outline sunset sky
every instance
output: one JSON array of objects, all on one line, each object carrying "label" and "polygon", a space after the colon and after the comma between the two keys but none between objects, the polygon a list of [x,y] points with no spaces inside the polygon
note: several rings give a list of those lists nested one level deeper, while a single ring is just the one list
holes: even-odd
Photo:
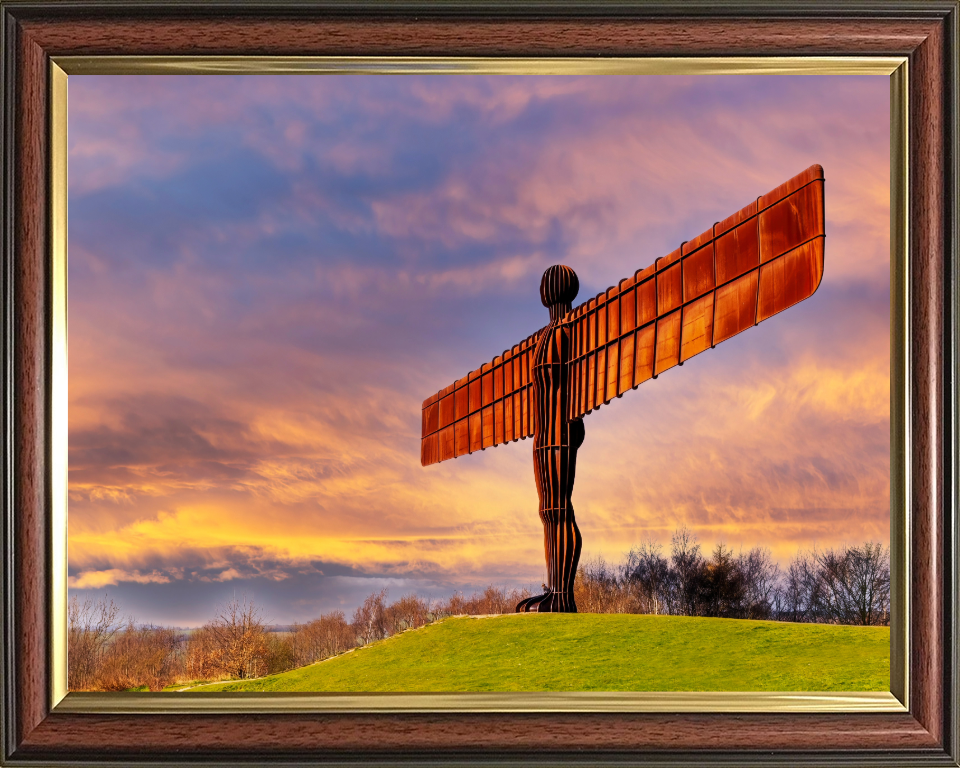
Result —
[{"label": "sunset sky", "polygon": [[884,77],[699,76],[575,77],[442,76],[134,77],[72,75],[69,80],[69,568],[71,595],[108,595],[139,621],[194,627],[232,595],[252,597],[274,623],[308,620],[335,608],[350,614],[368,593],[387,586],[391,600],[413,591],[430,598],[496,585],[537,586],[546,578],[529,439],[422,469],[419,458],[421,400],[547,324],[538,291],[541,273],[553,263],[567,264],[580,276],[580,303],[650,263],[812,164],[826,170],[826,256],[823,282],[814,297],[674,369],[587,417],[573,497],[587,560],[599,554],[614,562],[644,538],[669,546],[671,532],[686,524],[705,546],[767,547],[783,566],[799,549],[889,540],[889,80]]}]

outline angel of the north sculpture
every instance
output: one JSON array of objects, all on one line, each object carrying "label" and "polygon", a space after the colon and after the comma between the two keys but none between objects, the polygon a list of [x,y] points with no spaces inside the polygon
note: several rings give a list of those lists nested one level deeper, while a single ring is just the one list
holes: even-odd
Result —
[{"label": "angel of the north sculpture", "polygon": [[574,584],[582,543],[571,500],[578,450],[584,439],[583,417],[665,371],[813,295],[821,282],[824,260],[824,179],[822,167],[816,164],[615,286],[572,309],[579,285],[575,272],[567,266],[550,266],[541,279],[540,298],[549,311],[549,324],[472,372],[427,398],[422,405],[421,462],[424,466],[532,436],[534,471],[544,538],[547,577],[546,592],[518,603],[517,612],[575,612]]}]

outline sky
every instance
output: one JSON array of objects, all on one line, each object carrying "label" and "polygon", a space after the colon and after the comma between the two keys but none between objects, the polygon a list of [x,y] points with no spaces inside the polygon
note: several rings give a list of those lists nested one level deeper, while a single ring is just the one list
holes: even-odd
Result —
[{"label": "sky", "polygon": [[539,299],[540,274],[552,263],[577,271],[583,302],[817,162],[825,171],[826,241],[824,279],[812,298],[661,375],[586,418],[573,498],[586,560],[601,555],[611,563],[645,539],[669,546],[672,532],[685,525],[708,551],[720,541],[736,551],[762,545],[784,566],[802,549],[889,540],[889,83],[886,77],[764,76],[71,76],[69,82],[69,588],[79,598],[107,595],[139,622],[199,626],[234,595],[254,600],[272,623],[304,622],[334,609],[351,613],[372,591],[437,598],[488,586],[538,587],[546,574],[529,439],[424,468],[419,465],[421,401],[549,322]]}]

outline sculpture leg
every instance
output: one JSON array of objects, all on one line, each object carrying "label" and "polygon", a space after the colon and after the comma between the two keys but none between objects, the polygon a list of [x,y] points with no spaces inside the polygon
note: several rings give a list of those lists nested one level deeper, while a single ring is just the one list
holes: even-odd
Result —
[{"label": "sculpture leg", "polygon": [[559,511],[558,519],[552,519],[545,524],[545,550],[548,572],[548,590],[543,601],[539,602],[536,609],[540,612],[577,612],[574,596],[574,583],[582,546],[582,537],[573,515],[573,509]]},{"label": "sculpture leg", "polygon": [[566,445],[534,447],[534,466],[540,500],[540,515],[544,528],[544,545],[548,579],[546,592],[521,602],[516,608],[517,612],[575,612],[574,583],[582,546],[582,537],[576,523],[571,498],[575,476],[576,454],[585,436],[581,419],[566,425]]}]

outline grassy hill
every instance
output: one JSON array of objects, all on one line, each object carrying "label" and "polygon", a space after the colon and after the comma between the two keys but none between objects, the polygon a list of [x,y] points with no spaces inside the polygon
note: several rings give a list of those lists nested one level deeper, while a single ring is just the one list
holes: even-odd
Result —
[{"label": "grassy hill", "polygon": [[264,678],[195,687],[193,691],[434,692],[455,691],[889,691],[889,628],[861,627],[643,615],[529,614],[479,618],[456,617],[381,641],[324,662]]}]

